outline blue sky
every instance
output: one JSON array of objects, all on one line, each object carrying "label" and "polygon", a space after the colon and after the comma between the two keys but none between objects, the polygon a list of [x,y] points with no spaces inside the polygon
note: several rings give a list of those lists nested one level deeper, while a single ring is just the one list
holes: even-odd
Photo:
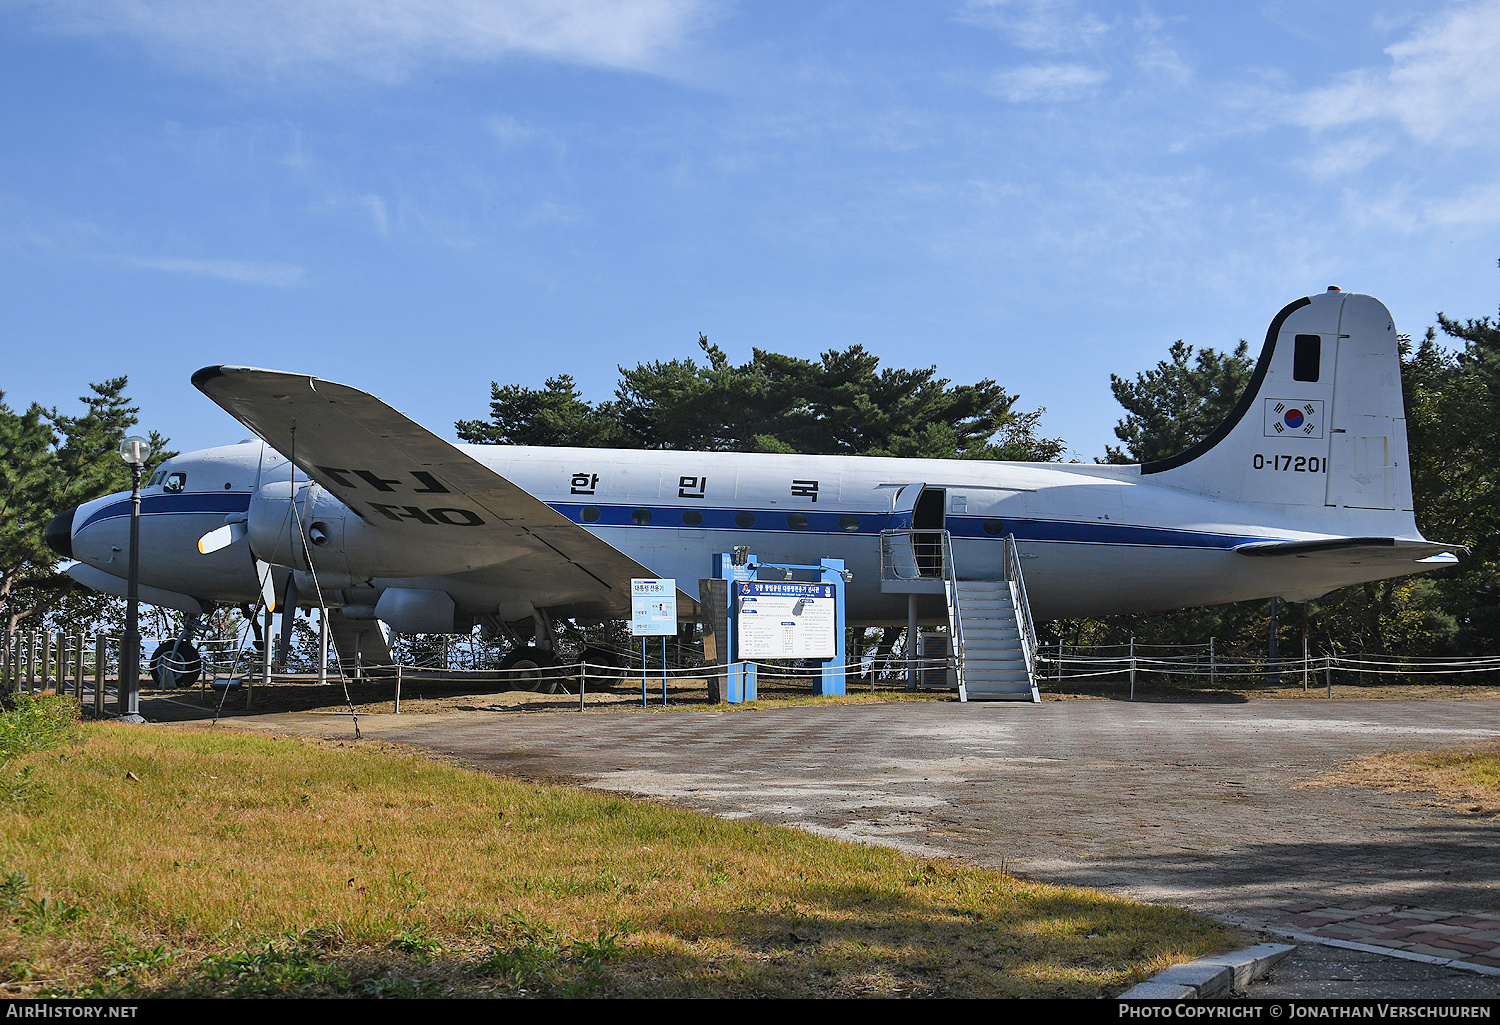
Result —
[{"label": "blue sky", "polygon": [[10,404],[71,405],[89,381],[127,373],[144,420],[184,450],[236,440],[247,433],[189,386],[194,369],[222,361],[308,372],[366,388],[448,438],[455,419],[485,415],[490,380],[534,385],[566,371],[592,399],[610,396],[618,364],[693,355],[700,330],[740,360],[755,346],[807,356],[861,342],[891,365],[934,365],[955,381],[996,378],[1084,460],[1101,455],[1119,415],[1108,380],[1153,366],[1174,339],[1221,347],[1259,338],[1282,304],[1332,284],[1382,297],[1403,331],[1422,332],[1438,310],[1460,317],[1493,315],[1500,292],[1500,3],[1095,4],[1062,0],[951,0],[945,3],[734,3],[721,0],[238,0],[0,0],[0,386]]}]

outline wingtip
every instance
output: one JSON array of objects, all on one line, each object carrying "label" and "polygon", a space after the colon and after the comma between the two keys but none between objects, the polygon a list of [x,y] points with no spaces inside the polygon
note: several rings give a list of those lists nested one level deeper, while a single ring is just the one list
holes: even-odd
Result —
[{"label": "wingtip", "polygon": [[222,365],[213,365],[202,368],[193,374],[191,378],[191,383],[200,390],[206,390],[206,385],[213,380],[224,375],[226,368]]}]

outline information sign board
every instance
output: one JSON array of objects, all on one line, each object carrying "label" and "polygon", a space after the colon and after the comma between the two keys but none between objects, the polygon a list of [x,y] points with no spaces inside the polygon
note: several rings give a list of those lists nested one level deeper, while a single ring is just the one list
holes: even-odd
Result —
[{"label": "information sign board", "polygon": [[837,655],[836,584],[754,581],[735,581],[738,659],[831,659]]},{"label": "information sign board", "polygon": [[671,635],[677,634],[676,579],[650,579],[632,578],[631,583],[632,613],[632,635],[638,637],[644,636]]}]

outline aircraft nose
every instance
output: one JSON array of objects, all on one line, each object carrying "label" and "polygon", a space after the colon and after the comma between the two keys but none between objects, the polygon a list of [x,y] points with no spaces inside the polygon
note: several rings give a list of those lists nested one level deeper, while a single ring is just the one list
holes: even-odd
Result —
[{"label": "aircraft nose", "polygon": [[73,558],[72,549],[72,526],[78,507],[74,506],[58,514],[49,521],[44,532],[46,544],[55,552],[64,558]]}]

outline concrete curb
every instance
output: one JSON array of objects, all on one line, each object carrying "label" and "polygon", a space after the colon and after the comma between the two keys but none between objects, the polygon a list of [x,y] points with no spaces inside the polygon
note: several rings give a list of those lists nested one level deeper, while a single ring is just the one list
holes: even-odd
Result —
[{"label": "concrete curb", "polygon": [[1472,972],[1481,975],[1500,976],[1500,968],[1478,964],[1457,958],[1448,958],[1378,944],[1347,940],[1310,933],[1293,932],[1268,926],[1261,922],[1227,917],[1216,917],[1218,921],[1293,940],[1300,944],[1315,944],[1369,953]]},{"label": "concrete curb", "polygon": [[1139,984],[1120,996],[1121,1000],[1147,1000],[1211,999],[1229,996],[1232,992],[1242,992],[1251,981],[1263,975],[1295,949],[1295,945],[1264,943],[1242,950],[1172,966],[1151,979]]}]

